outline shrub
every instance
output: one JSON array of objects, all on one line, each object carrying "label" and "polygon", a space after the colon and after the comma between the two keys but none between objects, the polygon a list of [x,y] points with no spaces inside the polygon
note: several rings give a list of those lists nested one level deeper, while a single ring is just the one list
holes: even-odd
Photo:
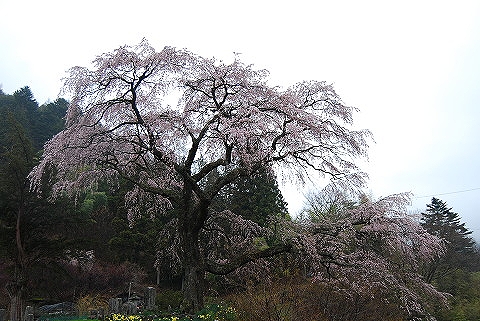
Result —
[{"label": "shrub", "polygon": [[157,293],[156,298],[156,303],[157,307],[161,310],[165,310],[170,309],[170,308],[175,309],[179,308],[183,300],[183,296],[181,291],[171,290],[162,290]]},{"label": "shrub", "polygon": [[101,296],[97,295],[93,296],[91,295],[87,295],[82,297],[78,300],[76,305],[77,309],[79,315],[84,316],[82,315],[87,315],[93,310],[98,310],[103,309],[101,310],[107,311],[108,307],[108,303],[107,299]]},{"label": "shrub", "polygon": [[234,308],[216,304],[211,304],[202,310],[198,312],[196,316],[192,321],[232,321],[236,320],[236,312]]},{"label": "shrub", "polygon": [[319,321],[336,320],[340,321],[361,320],[367,321],[382,320],[389,321],[406,320],[406,315],[392,297],[382,297],[382,293],[373,293],[369,296],[362,296],[353,289],[341,289],[325,283],[317,283],[298,277],[286,277],[271,283],[259,285],[237,294],[227,296],[226,300],[232,304],[238,310],[238,318],[243,321],[280,321],[303,320],[314,320]]}]

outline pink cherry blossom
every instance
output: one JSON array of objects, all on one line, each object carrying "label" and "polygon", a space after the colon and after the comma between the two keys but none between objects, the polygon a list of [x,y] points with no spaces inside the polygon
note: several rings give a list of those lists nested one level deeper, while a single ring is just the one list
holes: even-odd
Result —
[{"label": "pink cherry blossom", "polygon": [[[400,197],[387,198],[373,204],[363,204],[340,222],[301,226],[286,222],[277,237],[279,241],[275,246],[258,246],[258,240],[272,232],[228,211],[213,212],[209,205],[223,187],[266,166],[273,168],[286,180],[303,181],[313,175],[329,178],[334,185],[353,190],[361,188],[366,176],[356,165],[356,160],[367,156],[369,132],[352,128],[355,108],[345,105],[329,83],[315,81],[306,81],[295,84],[285,90],[269,85],[268,72],[243,63],[237,58],[229,64],[213,59],[204,58],[187,51],[168,47],[157,52],[145,40],[135,46],[124,46],[96,58],[91,67],[73,67],[64,84],[64,94],[72,98],[66,117],[67,127],[46,144],[42,159],[30,175],[34,187],[38,188],[43,180],[50,179],[53,184],[53,197],[65,193],[75,196],[84,189],[95,189],[99,182],[109,182],[115,187],[119,178],[129,181],[133,187],[126,195],[125,202],[132,220],[145,213],[154,215],[174,209],[176,214],[161,235],[169,243],[159,250],[158,263],[167,258],[172,266],[183,272],[186,307],[198,310],[203,304],[205,272],[224,274],[257,260],[284,252],[296,252],[319,278],[330,274],[345,278],[352,269],[367,280],[403,286],[391,272],[393,266],[407,264],[415,269],[422,260],[436,255],[436,241],[426,234],[398,211]],[[363,243],[366,237],[377,237],[381,240],[383,253],[376,253]],[[383,255],[390,258],[397,254],[406,259],[396,262],[388,261]],[[405,285],[405,299],[413,298]],[[366,282],[358,282],[358,288],[365,287]]]}]

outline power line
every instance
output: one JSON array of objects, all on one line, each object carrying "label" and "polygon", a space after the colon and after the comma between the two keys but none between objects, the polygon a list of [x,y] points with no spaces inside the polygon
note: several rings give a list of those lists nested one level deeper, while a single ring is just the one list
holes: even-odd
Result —
[{"label": "power line", "polygon": [[432,197],[446,195],[454,194],[468,192],[478,190],[480,190],[480,187],[476,188],[475,188],[464,190],[450,192],[440,193],[438,194],[426,195],[414,197],[416,199],[430,197]]}]

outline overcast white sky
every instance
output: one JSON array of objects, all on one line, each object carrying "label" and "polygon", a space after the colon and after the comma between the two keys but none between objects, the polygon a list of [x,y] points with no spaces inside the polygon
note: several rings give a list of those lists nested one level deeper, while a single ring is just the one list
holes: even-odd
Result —
[{"label": "overcast white sky", "polygon": [[[243,61],[270,71],[272,82],[284,86],[303,80],[324,80],[333,84],[346,103],[361,108],[356,118],[357,127],[371,129],[377,142],[370,148],[370,160],[363,168],[370,174],[369,191],[376,197],[407,191],[414,193],[412,209],[424,210],[432,196],[437,196],[459,213],[478,240],[480,236],[480,128],[480,1],[420,1],[317,1],[270,1],[266,0],[218,1],[145,1],[104,1],[100,0],[66,1],[45,0],[41,1],[0,0],[0,81],[4,92],[9,94],[26,85],[30,86],[39,104],[56,99],[66,70],[75,65],[86,66],[97,55],[125,44],[137,44],[144,36],[158,51],[167,45],[186,49],[205,56],[213,56],[226,60],[232,59],[234,52],[241,53]],[[296,212],[302,205],[301,197],[292,192],[298,189],[292,187],[285,194],[292,210]]]}]

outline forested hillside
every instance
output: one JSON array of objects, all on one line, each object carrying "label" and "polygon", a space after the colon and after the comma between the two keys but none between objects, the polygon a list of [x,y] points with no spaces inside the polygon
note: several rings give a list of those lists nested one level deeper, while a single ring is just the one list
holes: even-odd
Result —
[{"label": "forested hillside", "polygon": [[115,291],[123,290],[124,283],[134,279],[137,275],[143,277],[148,272],[152,278],[156,238],[153,234],[155,224],[138,222],[134,225],[129,225],[123,205],[123,200],[119,200],[120,190],[113,190],[106,187],[86,193],[77,199],[66,197],[57,198],[55,202],[50,201],[50,182],[46,178],[44,187],[40,193],[33,193],[27,176],[41,156],[44,143],[64,128],[64,121],[68,102],[62,98],[39,106],[28,86],[8,95],[2,92],[0,96],[0,111],[3,116],[0,120],[0,210],[0,258],[0,306],[10,307],[10,319],[19,319],[26,302],[35,305],[55,302],[70,301],[74,302],[86,294],[110,288]]}]

